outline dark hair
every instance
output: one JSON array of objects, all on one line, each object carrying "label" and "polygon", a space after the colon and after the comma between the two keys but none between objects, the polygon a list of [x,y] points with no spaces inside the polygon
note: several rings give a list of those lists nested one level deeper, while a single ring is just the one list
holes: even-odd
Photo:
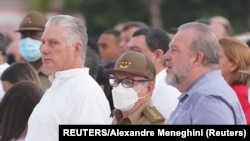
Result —
[{"label": "dark hair", "polygon": [[14,62],[5,70],[4,71],[1,76],[1,81],[7,81],[11,83],[12,84],[14,84],[22,80],[30,80],[37,84],[39,86],[41,86],[41,83],[38,75],[36,71],[29,63],[23,62]]},{"label": "dark hair", "polygon": [[105,30],[102,34],[109,34],[113,35],[117,38],[119,38],[121,33],[120,31],[113,29],[109,29]]},{"label": "dark hair", "polygon": [[89,68],[89,73],[95,80],[98,74],[98,72],[100,61],[100,59],[98,53],[92,48],[87,46],[86,53],[85,63],[84,66]]},{"label": "dark hair", "polygon": [[[87,46],[94,50],[98,55],[98,57],[100,53],[99,52],[98,44],[97,44],[96,40],[90,37],[89,39],[88,37],[88,41]],[[86,52],[87,52],[87,51],[86,50]],[[85,58],[86,60],[86,57]]]},{"label": "dark hair", "polygon": [[0,50],[3,55],[6,55],[6,50],[8,46],[12,41],[12,39],[9,35],[1,33],[0,34]]},{"label": "dark hair", "polygon": [[169,45],[171,39],[170,38],[166,32],[164,30],[152,27],[147,27],[149,28],[142,28],[138,30],[133,33],[133,37],[143,35],[145,36],[145,39],[148,46],[151,51],[156,51],[154,50],[160,49],[165,53],[169,49],[168,45]]},{"label": "dark hair", "polygon": [[42,89],[32,82],[27,80],[26,81],[24,80],[19,82],[9,89],[4,96],[0,104],[0,131],[1,141],[9,141],[12,139],[18,139],[26,129],[28,120],[34,108],[40,100],[43,94],[43,93]]},{"label": "dark hair", "polygon": [[125,31],[133,27],[142,28],[150,27],[146,24],[146,23],[138,21],[130,21],[125,23],[123,28],[122,31]]}]

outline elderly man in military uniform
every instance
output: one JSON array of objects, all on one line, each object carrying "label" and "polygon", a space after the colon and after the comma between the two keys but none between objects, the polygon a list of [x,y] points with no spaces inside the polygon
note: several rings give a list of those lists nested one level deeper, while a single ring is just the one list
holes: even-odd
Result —
[{"label": "elderly man in military uniform", "polygon": [[45,28],[45,25],[48,19],[45,15],[38,11],[32,10],[27,13],[24,17],[19,26],[19,29],[15,32],[19,32],[21,34],[21,38],[19,47],[19,51],[24,61],[29,63],[34,67],[38,74],[41,82],[42,83],[42,87],[45,91],[49,86],[50,88],[51,83],[48,78],[49,74],[48,72],[43,69],[42,64],[42,60],[40,51],[41,43],[42,45],[41,38]]},{"label": "elderly man in military uniform", "polygon": [[112,112],[113,120],[112,124],[163,124],[165,120],[163,116],[156,108],[153,104],[151,98],[155,83],[156,70],[152,61],[142,54],[134,51],[128,51],[120,56],[117,61],[113,69],[109,69],[105,70],[110,76],[110,85],[113,87],[112,92],[113,100],[115,109]]}]

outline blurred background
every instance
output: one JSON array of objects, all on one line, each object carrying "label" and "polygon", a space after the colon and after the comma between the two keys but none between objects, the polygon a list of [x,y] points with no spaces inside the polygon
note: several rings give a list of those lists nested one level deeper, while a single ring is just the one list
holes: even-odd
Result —
[{"label": "blurred background", "polygon": [[55,14],[67,14],[79,17],[86,25],[88,29],[88,33],[90,37],[96,38],[106,29],[111,28],[118,23],[129,21],[142,21],[152,26],[160,27],[169,32],[179,26],[180,24],[202,18],[209,18],[218,15],[226,17],[230,21],[233,28],[233,34],[235,35],[244,33],[249,31],[250,25],[250,0],[178,0],[0,0],[0,32],[5,32],[9,34],[14,38],[19,38],[17,33],[13,32],[16,30],[24,15],[29,10],[37,10],[45,14],[49,17]]}]

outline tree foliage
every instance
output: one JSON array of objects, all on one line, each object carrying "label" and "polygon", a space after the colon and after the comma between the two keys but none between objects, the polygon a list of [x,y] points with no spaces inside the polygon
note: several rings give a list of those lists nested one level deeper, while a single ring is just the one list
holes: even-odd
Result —
[{"label": "tree foliage", "polygon": [[[193,21],[199,18],[209,18],[216,15],[220,15],[225,17],[229,19],[233,27],[235,34],[244,32],[249,30],[250,0],[159,0],[160,2],[159,8],[160,14],[159,25],[161,25],[163,29],[168,30],[173,27],[176,27],[183,23]],[[151,19],[156,19],[151,17],[150,10],[151,0],[64,0],[64,10],[69,12],[73,12],[82,13],[85,17],[87,22],[88,34],[91,36],[97,36],[106,29],[111,28],[116,24],[121,22],[128,21],[142,21],[150,25],[153,23]],[[45,8],[48,4],[49,0],[44,0],[43,3],[38,4],[44,7],[40,8],[44,11]]]}]

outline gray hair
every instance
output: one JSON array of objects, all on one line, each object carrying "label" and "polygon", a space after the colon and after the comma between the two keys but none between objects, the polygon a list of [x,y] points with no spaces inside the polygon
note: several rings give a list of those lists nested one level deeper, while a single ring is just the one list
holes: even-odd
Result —
[{"label": "gray hair", "polygon": [[67,41],[68,46],[71,47],[76,43],[81,43],[83,46],[83,52],[81,53],[82,55],[83,60],[85,60],[86,53],[86,49],[88,40],[87,30],[85,26],[76,18],[68,15],[57,15],[49,19],[47,23],[46,22],[46,27],[48,27],[50,25],[58,25],[66,27],[66,30],[64,31],[64,35]]},{"label": "gray hair", "polygon": [[195,22],[191,22],[182,25],[179,27],[179,31],[181,30],[185,30],[192,29],[195,31],[196,35],[191,44],[190,49],[191,53],[200,52],[204,53],[203,54],[204,59],[203,60],[203,65],[208,66],[206,65],[213,64],[218,64],[219,62],[219,53],[218,55],[219,49],[219,43],[215,33],[214,32],[208,25],[200,23]]}]

